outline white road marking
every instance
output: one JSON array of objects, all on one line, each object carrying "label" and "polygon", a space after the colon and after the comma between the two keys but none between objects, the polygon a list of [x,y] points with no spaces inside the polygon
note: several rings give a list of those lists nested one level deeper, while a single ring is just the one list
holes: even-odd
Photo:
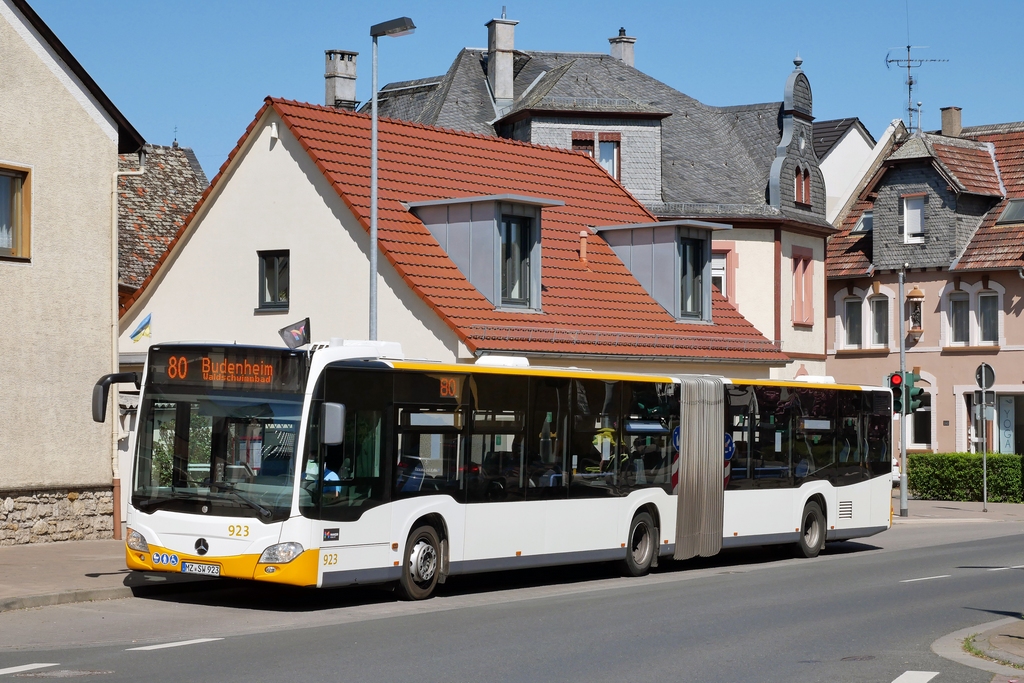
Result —
[{"label": "white road marking", "polygon": [[904,580],[899,581],[901,583],[906,583],[937,579],[946,578],[950,578],[952,575],[941,575],[937,576],[924,577]]},{"label": "white road marking", "polygon": [[939,675],[939,672],[911,671],[907,671],[891,682],[893,683],[926,683],[935,677]]},{"label": "white road marking", "polygon": [[199,638],[201,639],[196,639],[146,646],[125,649],[127,651],[147,651],[177,647],[208,642],[211,642],[223,640],[225,638]]},{"label": "white road marking", "polygon": [[0,669],[0,675],[12,674],[44,668],[58,666],[60,663],[35,663],[30,664]]},{"label": "white road marking", "polygon": [[1015,566],[1011,566],[991,568],[987,571],[1001,571],[1011,569],[1024,569],[1024,565],[1019,565]]}]

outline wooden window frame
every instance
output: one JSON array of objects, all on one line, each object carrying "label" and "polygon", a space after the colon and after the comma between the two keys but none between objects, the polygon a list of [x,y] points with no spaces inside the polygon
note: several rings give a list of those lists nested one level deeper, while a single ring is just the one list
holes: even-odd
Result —
[{"label": "wooden window frame", "polygon": [[18,214],[12,234],[12,245],[10,249],[0,247],[0,260],[19,261],[29,261],[31,257],[31,218],[32,196],[32,175],[31,168],[4,163],[0,165],[0,175],[18,178],[21,182],[18,191],[17,208]]}]

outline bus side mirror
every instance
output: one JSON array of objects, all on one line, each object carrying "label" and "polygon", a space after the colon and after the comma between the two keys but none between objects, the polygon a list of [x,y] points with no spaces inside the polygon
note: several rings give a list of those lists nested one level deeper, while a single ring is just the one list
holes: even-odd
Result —
[{"label": "bus side mirror", "polygon": [[322,404],[321,413],[321,444],[326,445],[338,445],[343,443],[346,409],[344,404],[336,403],[326,402]]},{"label": "bus side mirror", "polygon": [[130,382],[135,384],[136,388],[140,388],[140,378],[138,373],[131,372],[129,373],[117,373],[105,375],[98,380],[93,389],[92,400],[92,416],[94,421],[100,423],[105,422],[105,417],[110,385],[114,383],[125,383]]}]

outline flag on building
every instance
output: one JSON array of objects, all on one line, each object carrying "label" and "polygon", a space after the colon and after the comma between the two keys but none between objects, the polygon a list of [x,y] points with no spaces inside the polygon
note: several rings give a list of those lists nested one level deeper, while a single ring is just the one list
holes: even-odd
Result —
[{"label": "flag on building", "polygon": [[135,330],[131,333],[130,337],[135,344],[140,341],[142,337],[151,337],[151,314],[148,314],[140,323]]}]

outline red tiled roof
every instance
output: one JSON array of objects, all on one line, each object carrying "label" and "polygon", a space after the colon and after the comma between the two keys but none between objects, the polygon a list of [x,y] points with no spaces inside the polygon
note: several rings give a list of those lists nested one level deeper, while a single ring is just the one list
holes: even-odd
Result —
[{"label": "red tiled roof", "polygon": [[871,264],[872,233],[852,233],[864,211],[869,210],[874,206],[872,201],[860,200],[855,204],[842,223],[841,230],[830,238],[827,245],[826,268],[826,277],[831,278],[854,277],[867,275]]},{"label": "red tiled roof", "polygon": [[1024,267],[1024,225],[1018,224],[996,226],[996,222],[1006,208],[1007,199],[1024,198],[1024,131],[1002,133],[978,136],[979,141],[992,143],[1007,197],[995,205],[987,214],[956,265],[955,270],[970,270]]},{"label": "red tiled roof", "polygon": [[[681,324],[651,298],[602,239],[590,238],[586,266],[578,259],[579,233],[588,226],[654,222],[653,216],[589,157],[575,152],[385,119],[379,120],[379,239],[382,253],[415,292],[438,313],[472,351],[483,350],[666,357],[781,363],[789,359],[717,293],[713,293],[713,325]],[[564,200],[565,206],[545,208],[542,233],[542,313],[529,315],[497,310],[462,274],[424,225],[400,203],[508,193]],[[370,119],[367,115],[269,97],[189,217],[189,225],[266,109],[273,108],[361,223],[369,231]],[[173,243],[131,301],[138,300],[173,249]]]},{"label": "red tiled roof", "polygon": [[999,179],[992,156],[987,150],[971,147],[948,145],[933,141],[932,146],[938,158],[958,179],[966,191],[975,194],[995,196],[1002,196],[1002,191],[999,184]]}]

